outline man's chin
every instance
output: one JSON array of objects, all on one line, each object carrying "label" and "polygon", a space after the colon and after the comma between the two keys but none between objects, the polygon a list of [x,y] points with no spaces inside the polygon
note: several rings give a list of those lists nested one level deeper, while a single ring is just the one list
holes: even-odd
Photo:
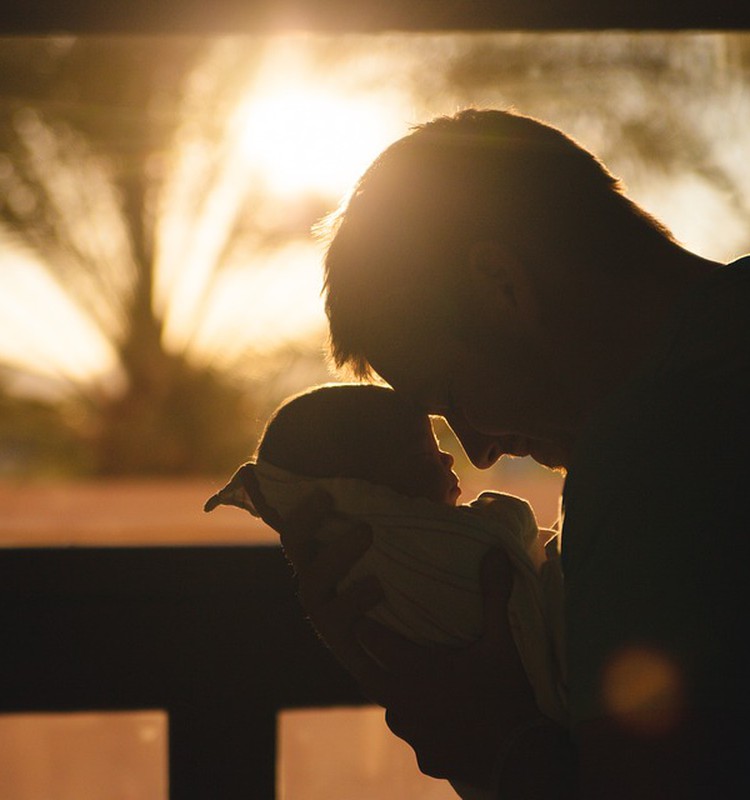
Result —
[{"label": "man's chin", "polygon": [[570,454],[569,449],[550,442],[543,442],[539,443],[534,443],[529,449],[529,455],[539,464],[549,469],[563,473],[567,471],[570,461]]}]

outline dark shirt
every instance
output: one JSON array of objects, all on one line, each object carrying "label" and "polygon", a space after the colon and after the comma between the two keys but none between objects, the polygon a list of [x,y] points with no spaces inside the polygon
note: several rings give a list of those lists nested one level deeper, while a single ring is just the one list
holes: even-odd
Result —
[{"label": "dark shirt", "polygon": [[562,540],[570,701],[573,726],[600,718],[620,719],[648,737],[648,726],[678,726],[688,719],[704,721],[712,747],[700,747],[694,773],[716,790],[734,787],[750,769],[743,763],[750,758],[750,557],[750,256],[716,270],[684,297],[639,374],[600,411],[578,446],[565,484]]}]

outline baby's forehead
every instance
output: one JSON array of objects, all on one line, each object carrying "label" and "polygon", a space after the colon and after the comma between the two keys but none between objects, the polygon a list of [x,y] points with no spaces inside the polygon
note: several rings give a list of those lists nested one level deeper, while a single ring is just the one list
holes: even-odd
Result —
[{"label": "baby's forehead", "polygon": [[423,407],[406,397],[393,393],[392,401],[379,406],[369,408],[369,421],[374,424],[381,423],[412,430],[416,432],[429,424],[429,415]]},{"label": "baby's forehead", "polygon": [[408,414],[384,414],[376,419],[372,418],[369,422],[369,434],[375,439],[399,448],[407,447],[412,445],[417,446],[423,444],[426,438],[433,436],[432,424],[428,415],[422,411],[415,411]]},{"label": "baby's forehead", "polygon": [[322,387],[316,391],[295,398],[276,418],[276,424],[283,427],[287,436],[305,439],[325,435],[338,440],[338,444],[329,441],[329,446],[347,447],[347,442],[363,444],[372,439],[386,443],[391,441],[395,444],[422,439],[427,431],[431,431],[431,423],[425,410],[408,397],[394,391],[390,387],[361,384]]}]

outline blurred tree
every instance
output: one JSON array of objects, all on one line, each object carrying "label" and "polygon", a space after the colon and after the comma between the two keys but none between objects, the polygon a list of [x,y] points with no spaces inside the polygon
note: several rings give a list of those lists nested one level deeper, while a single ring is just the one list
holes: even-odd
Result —
[{"label": "blurred tree", "polygon": [[90,472],[93,465],[89,462],[90,455],[85,448],[80,446],[80,431],[70,417],[72,411],[68,399],[51,402],[38,398],[23,397],[8,389],[6,375],[0,378],[0,477],[32,475],[53,477]]},{"label": "blurred tree", "polygon": [[[34,256],[110,345],[116,356],[115,374],[108,379],[68,385],[59,399],[26,399],[6,386],[0,393],[6,413],[11,410],[14,421],[0,431],[3,452],[18,452],[17,432],[25,429],[24,441],[48,442],[41,448],[28,446],[19,457],[28,471],[36,460],[45,470],[53,452],[74,471],[101,475],[222,473],[251,449],[261,410],[248,376],[233,376],[230,363],[215,364],[191,351],[188,341],[176,345],[164,336],[170,279],[158,273],[170,254],[173,279],[180,272],[179,257],[196,245],[190,238],[236,168],[227,157],[229,118],[246,87],[241,78],[217,83],[197,69],[206,60],[207,42],[196,38],[127,38],[7,40],[0,49],[0,223],[6,236]],[[263,234],[253,219],[253,186],[238,187],[224,208],[217,241],[203,269],[214,280],[249,237],[256,243]],[[183,240],[170,246],[164,236],[166,194],[171,193],[181,207]],[[314,203],[282,235],[305,235],[323,207]],[[193,157],[190,172],[182,171],[176,147],[180,139]],[[239,55],[236,47],[218,56],[230,61]],[[253,53],[244,51],[241,56],[246,70]],[[235,354],[238,373],[245,353]]]}]

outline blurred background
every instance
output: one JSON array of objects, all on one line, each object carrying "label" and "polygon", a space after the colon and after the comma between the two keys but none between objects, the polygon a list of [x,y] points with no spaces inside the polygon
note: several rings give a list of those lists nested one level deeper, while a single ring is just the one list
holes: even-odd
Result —
[{"label": "blurred background", "polygon": [[[326,366],[319,249],[310,228],[333,209],[377,153],[416,123],[469,106],[510,107],[558,125],[598,154],[625,182],[631,196],[664,221],[689,249],[724,262],[750,250],[750,150],[750,34],[474,33],[470,34],[290,35],[266,37],[133,36],[5,38],[0,45],[0,545],[242,543],[276,541],[271,533],[230,508],[203,518],[201,502],[251,454],[267,414],[288,394],[335,377]],[[447,428],[438,424],[441,442],[455,454],[467,497],[483,488],[503,489],[530,498],[542,525],[555,521],[562,478],[523,459],[506,459],[482,474],[468,465]],[[373,755],[366,765],[350,759],[360,793],[335,794],[340,779],[320,792],[326,798],[412,797],[415,787],[367,789]],[[0,764],[0,795],[6,799],[84,797],[79,788],[50,795],[10,793],[11,766]],[[164,726],[136,719],[131,726],[136,746],[163,741]],[[300,788],[292,771],[283,779],[284,798],[312,800],[310,772]],[[288,763],[300,763],[309,720],[287,736]],[[107,798],[162,798],[163,787],[110,789]],[[2,724],[0,742],[22,735]]]}]

